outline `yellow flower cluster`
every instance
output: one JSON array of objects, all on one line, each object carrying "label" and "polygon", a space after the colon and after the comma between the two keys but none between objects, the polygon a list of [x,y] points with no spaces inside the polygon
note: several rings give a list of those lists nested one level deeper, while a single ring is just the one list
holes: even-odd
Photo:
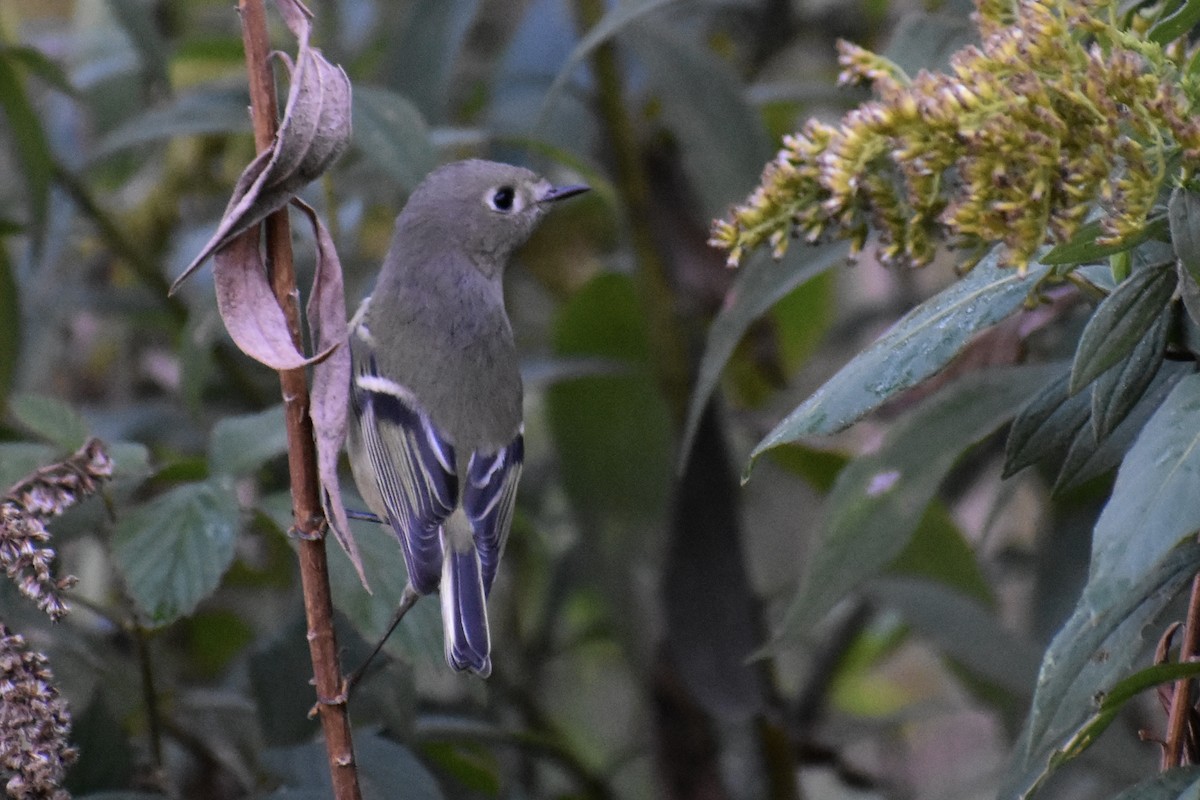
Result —
[{"label": "yellow flower cluster", "polygon": [[848,112],[837,127],[810,120],[799,133],[786,137],[779,155],[765,167],[759,188],[725,220],[714,222],[710,243],[727,251],[734,266],[746,252],[767,242],[779,258],[794,235],[814,242],[830,234],[850,239],[857,254],[874,230],[882,262],[920,266],[932,259],[939,238],[979,251],[995,243],[1004,243],[1008,263],[1021,268],[1045,241],[1067,241],[1095,207],[1100,209],[1105,243],[1116,243],[1141,230],[1168,178],[1184,176],[1200,157],[1200,87],[1188,73],[1186,38],[1162,46],[1147,38],[1149,9],[1118,25],[1116,3],[1099,0],[976,0],[975,20],[983,43],[955,53],[947,73],[922,72],[911,79],[886,59],[846,42],[838,43],[843,83],[870,82],[878,97]]}]

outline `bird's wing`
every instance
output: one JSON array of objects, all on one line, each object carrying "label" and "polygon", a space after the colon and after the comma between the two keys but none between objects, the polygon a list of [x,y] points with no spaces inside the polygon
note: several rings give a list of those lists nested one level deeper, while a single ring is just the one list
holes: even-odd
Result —
[{"label": "bird's wing", "polygon": [[457,505],[458,487],[454,448],[437,430],[411,393],[395,382],[377,374],[373,356],[356,365],[352,404],[364,447],[372,466],[379,494],[392,526],[401,542],[411,585],[419,593],[426,594],[436,590],[442,573],[442,549],[439,528]]},{"label": "bird's wing", "polygon": [[463,507],[472,522],[474,539],[481,563],[484,593],[490,590],[511,524],[517,487],[523,462],[523,434],[519,432],[512,442],[491,455],[472,454],[467,471],[467,479],[463,494]]}]

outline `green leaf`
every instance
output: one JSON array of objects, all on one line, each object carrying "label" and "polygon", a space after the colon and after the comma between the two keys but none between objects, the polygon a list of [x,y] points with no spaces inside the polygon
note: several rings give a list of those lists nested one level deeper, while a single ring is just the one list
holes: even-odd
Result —
[{"label": "green leaf", "polygon": [[538,116],[539,121],[544,121],[577,67],[597,48],[631,24],[647,14],[671,4],[677,0],[625,0],[611,6],[597,24],[581,39],[565,61],[545,94],[541,110]]},{"label": "green leaf", "polygon": [[1174,292],[1177,281],[1172,264],[1149,265],[1135,271],[1098,305],[1081,334],[1072,367],[1069,390],[1073,395],[1133,351],[1150,328],[1162,315]]},{"label": "green leaf", "polygon": [[1112,255],[1129,250],[1150,239],[1165,239],[1168,233],[1169,225],[1166,215],[1156,215],[1148,218],[1144,227],[1119,242],[1106,244],[1099,244],[1096,240],[1105,234],[1101,220],[1094,220],[1080,227],[1070,241],[1056,246],[1040,257],[1039,261],[1043,264],[1053,266],[1065,266],[1098,262]]},{"label": "green leaf", "polygon": [[1200,662],[1185,663],[1165,663],[1143,669],[1121,680],[1109,690],[1098,692],[1096,697],[1099,701],[1090,716],[1079,729],[1054,756],[1056,765],[1077,757],[1088,748],[1111,723],[1126,703],[1144,691],[1164,683],[1200,675]]},{"label": "green leaf", "polygon": [[889,565],[888,572],[895,575],[917,576],[934,581],[985,604],[991,604],[994,600],[990,586],[969,543],[963,535],[943,503],[934,500],[927,508],[906,547]]},{"label": "green leaf", "polygon": [[422,115],[431,120],[441,121],[445,118],[453,73],[462,51],[463,41],[480,4],[478,0],[416,0],[401,7],[394,7],[387,13],[403,15],[402,28],[382,42],[386,49],[381,71],[388,85],[395,86],[411,99]]},{"label": "green leaf", "polygon": [[1122,362],[1110,368],[1096,379],[1092,393],[1092,430],[1094,439],[1098,441],[1108,436],[1140,400],[1163,364],[1170,325],[1170,314],[1164,311],[1152,324],[1146,335],[1142,336]]},{"label": "green leaf", "polygon": [[1093,712],[1096,693],[1110,688],[1125,676],[1143,653],[1142,633],[1200,568],[1200,544],[1188,539],[1146,571],[1091,579],[1072,615],[1056,635],[1043,658],[1029,720],[998,796],[1022,798],[1028,797],[1056,766],[1055,754],[1084,725]]},{"label": "green leaf", "polygon": [[809,447],[800,442],[784,444],[772,449],[768,455],[774,463],[800,477],[820,493],[828,493],[832,488],[838,475],[851,459],[843,453]]},{"label": "green leaf", "polygon": [[62,455],[62,450],[45,444],[29,442],[0,442],[0,493],[5,491],[39,468],[58,460]]},{"label": "green leaf", "polygon": [[865,589],[866,594],[877,604],[897,610],[916,631],[936,644],[941,652],[975,676],[1018,697],[1028,698],[1038,669],[1040,649],[1031,642],[1007,630],[989,607],[942,584],[905,578],[888,577],[872,580]]},{"label": "green leaf", "polygon": [[429,130],[420,112],[410,101],[395,93],[381,88],[357,86],[353,91],[353,142],[356,150],[385,176],[404,189],[411,191],[438,163],[438,156],[431,140]]},{"label": "green leaf", "polygon": [[131,511],[118,520],[113,540],[113,557],[136,604],[152,624],[163,625],[191,612],[198,603],[214,591],[232,562],[239,519],[238,500],[231,490],[214,482],[199,482],[181,485]]},{"label": "green leaf", "polygon": [[161,90],[169,89],[170,85],[167,48],[159,29],[155,22],[155,8],[153,3],[148,0],[109,0],[109,6],[132,46],[137,50],[141,64],[151,84]]},{"label": "green leaf", "polygon": [[251,122],[247,109],[249,101],[245,87],[203,87],[177,97],[164,106],[150,110],[128,121],[109,133],[100,141],[92,154],[92,159],[99,159],[124,149],[141,146],[181,136],[244,133],[252,130]]},{"label": "green leaf", "polygon": [[[407,800],[442,800],[443,796],[437,781],[424,765],[406,748],[374,732],[361,730],[355,732],[354,747],[359,779],[364,798],[392,798],[397,796],[397,788],[402,787],[401,795]],[[262,764],[269,772],[286,786],[304,791],[319,788],[325,797],[332,797],[326,748],[324,742],[314,742],[293,747],[267,749],[262,755]],[[293,797],[292,792],[279,797]]]},{"label": "green leaf", "polygon": [[19,288],[15,280],[3,241],[0,238],[0,352],[6,355],[0,359],[0,408],[4,407],[15,382],[21,353],[21,305]]},{"label": "green leaf", "polygon": [[281,404],[254,414],[226,417],[216,422],[210,435],[208,461],[212,474],[237,476],[252,473],[272,459],[287,452],[287,437],[284,408]]},{"label": "green leaf", "polygon": [[1111,576],[1140,576],[1149,570],[1181,541],[1196,531],[1200,513],[1200,492],[1195,491],[1200,479],[1200,375],[1192,374],[1180,380],[1144,428],[1122,464],[1112,495],[1097,523],[1094,533],[1090,581]]},{"label": "green leaf", "polygon": [[65,94],[75,94],[75,89],[66,73],[59,64],[40,51],[32,47],[15,46],[7,48],[7,55],[12,62],[18,63],[26,70]]},{"label": "green leaf", "polygon": [[40,395],[23,393],[12,396],[9,405],[10,413],[20,425],[31,433],[68,451],[75,451],[87,440],[89,432],[87,424],[68,404],[56,398]]},{"label": "green leaf", "polygon": [[[1064,458],[1052,491],[1057,494],[1114,469],[1118,466],[1146,423],[1180,379],[1194,371],[1191,364],[1179,362],[1164,362],[1149,386],[1121,422],[1101,439],[1097,439],[1091,426],[1083,426],[1077,433]],[[1093,410],[1095,406],[1094,396],[1099,390],[1098,384],[1093,389]]]},{"label": "green leaf", "polygon": [[1089,421],[1091,410],[1090,397],[1086,394],[1068,394],[1070,372],[1064,371],[1058,378],[1048,383],[1024,404],[1013,422],[1006,443],[1005,462],[1001,476],[1007,478],[1024,468],[1041,461],[1060,462],[1068,452],[1077,434]]},{"label": "green leaf", "polygon": [[893,426],[879,450],[855,460],[840,474],[828,500],[828,519],[808,559],[800,586],[776,638],[784,641],[801,637],[846,594],[881,571],[904,551],[925,511],[948,472],[969,446],[991,433],[1010,418],[1022,399],[1045,381],[1056,367],[1026,366],[969,374],[936,394]]},{"label": "green leaf", "polygon": [[1181,379],[1143,429],[1121,465],[1113,491],[1095,527],[1088,582],[1074,613],[1047,650],[1029,721],[1024,751],[1012,778],[1018,787],[1030,788],[1051,769],[1051,754],[1084,723],[1094,692],[1114,685],[1139,656],[1142,630],[1200,567],[1200,557],[1194,534],[1200,514],[1200,493],[1195,491],[1200,468],[1200,375],[1192,374]]},{"label": "green leaf", "polygon": [[975,333],[995,323],[1017,310],[1034,284],[1046,273],[1047,267],[1033,262],[1024,276],[1014,269],[1002,267],[998,252],[991,253],[968,275],[914,309],[837,373],[757,444],[751,455],[752,460],[771,447],[809,435],[824,435],[842,430],[899,393],[936,373],[966,346]]},{"label": "green leaf", "polygon": [[781,261],[776,262],[764,255],[755,256],[742,268],[726,296],[724,304],[708,330],[707,339],[689,406],[682,451],[686,455],[702,413],[730,357],[752,322],[760,317],[779,301],[814,277],[825,272],[846,258],[846,245],[828,245],[817,248],[791,248]]},{"label": "green leaf", "polygon": [[935,70],[947,67],[953,54],[966,45],[976,41],[977,34],[967,18],[961,14],[947,13],[948,7],[940,12],[926,12],[915,10],[904,13],[897,21],[894,31],[889,35],[886,49],[882,54],[910,75],[914,75],[921,69]]},{"label": "green leaf", "polygon": [[8,51],[0,46],[0,106],[8,120],[8,129],[16,154],[16,161],[23,174],[27,190],[30,229],[32,233],[35,251],[40,249],[46,224],[53,171],[53,155],[37,112],[31,103]]},{"label": "green leaf", "polygon": [[[407,581],[407,574],[399,542],[390,526],[364,522],[351,522],[352,530],[372,592],[365,592],[354,566],[341,548],[328,547],[330,579],[335,606],[348,619],[363,638],[371,642],[377,641],[387,629]],[[385,646],[388,653],[408,663],[444,666],[444,654],[440,608],[435,598],[428,598],[419,602],[410,610]],[[279,495],[279,511],[275,516],[283,528],[291,524],[290,495]],[[349,508],[365,508],[365,504],[352,495],[347,494],[346,503]]]},{"label": "green leaf", "polygon": [[709,218],[718,217],[753,188],[764,162],[770,159],[775,148],[757,112],[745,100],[743,87],[727,64],[716,57],[703,41],[692,35],[681,35],[677,26],[655,25],[645,23],[628,29],[621,39],[622,44],[628,43],[647,72],[647,78],[661,104],[663,117],[674,136],[690,186],[697,192],[703,214]]},{"label": "green leaf", "polygon": [[1175,768],[1154,775],[1122,792],[1111,800],[1198,800],[1200,796],[1200,767],[1191,766]]},{"label": "green leaf", "polygon": [[557,355],[599,357],[623,361],[632,367],[627,372],[558,382],[546,391],[548,417],[560,461],[564,485],[583,523],[590,528],[607,527],[617,539],[609,545],[629,544],[623,536],[644,533],[647,520],[660,521],[668,498],[673,443],[670,415],[651,372],[649,343],[643,315],[631,280],[626,276],[608,272],[592,280],[569,300],[555,325],[554,348]]},{"label": "green leaf", "polygon": [[1146,35],[1149,40],[1160,45],[1165,45],[1186,34],[1200,22],[1200,0],[1186,0],[1177,11],[1156,23]]},{"label": "green leaf", "polygon": [[1177,187],[1172,192],[1168,206],[1168,215],[1172,245],[1180,264],[1186,271],[1194,283],[1200,283],[1200,195],[1181,187]]}]

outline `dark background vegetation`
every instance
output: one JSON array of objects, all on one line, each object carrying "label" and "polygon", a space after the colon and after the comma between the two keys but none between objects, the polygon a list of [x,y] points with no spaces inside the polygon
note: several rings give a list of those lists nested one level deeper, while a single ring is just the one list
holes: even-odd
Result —
[{"label": "dark background vegetation", "polygon": [[[783,135],[812,115],[835,117],[866,94],[834,89],[836,36],[885,51],[905,67],[936,66],[972,35],[968,4],[685,0],[634,15],[608,11],[603,0],[313,0],[316,45],[347,70],[355,87],[354,148],[305,195],[333,229],[353,305],[368,289],[407,191],[438,162],[478,155],[527,164],[560,180],[584,180],[596,190],[551,215],[509,275],[508,298],[526,373],[527,462],[512,536],[492,599],[495,674],[485,683],[445,668],[435,600],[420,602],[350,705],[367,797],[990,798],[1030,703],[1041,651],[1071,609],[1086,572],[1089,533],[1110,479],[1101,478],[1051,505],[1036,469],[1001,483],[1002,441],[987,436],[949,471],[906,551],[880,565],[882,575],[764,653],[792,601],[833,480],[851,455],[871,449],[918,398],[908,395],[842,436],[774,449],[740,486],[749,450],[783,415],[911,305],[954,279],[948,261],[918,272],[884,271],[868,259],[844,269],[840,252],[793,247],[781,265],[759,258],[734,274],[705,243],[709,221],[746,196]],[[0,376],[0,486],[77,446],[89,431],[111,443],[118,473],[105,501],[91,500],[54,525],[62,572],[79,576],[69,619],[51,626],[11,589],[2,588],[4,619],[47,654],[73,710],[81,756],[68,781],[77,795],[138,789],[185,797],[317,797],[325,758],[306,713],[313,700],[295,560],[284,532],[290,524],[277,378],[238,353],[220,327],[207,270],[169,299],[165,289],[211,233],[237,175],[253,155],[237,14],[230,0],[4,0],[0,12]],[[356,527],[375,594],[364,594],[342,554],[330,548],[345,665],[353,666],[387,620],[405,580],[396,542],[374,526]],[[1095,797],[1153,771],[1158,750],[1134,737],[1160,720],[1148,714],[1121,720],[1059,786],[1060,797]],[[714,396],[685,450],[687,408]],[[736,297],[739,311],[710,330],[713,315]],[[939,437],[937,409],[917,424]],[[313,245],[299,235],[300,265]],[[605,44],[576,50],[587,34]]]}]

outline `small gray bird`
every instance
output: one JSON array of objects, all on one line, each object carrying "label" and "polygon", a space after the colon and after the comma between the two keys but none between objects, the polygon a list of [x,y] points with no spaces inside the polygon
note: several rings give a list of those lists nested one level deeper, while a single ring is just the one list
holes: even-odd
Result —
[{"label": "small gray bird", "polygon": [[393,528],[401,543],[408,573],[405,603],[440,589],[447,660],[452,667],[486,676],[492,671],[486,603],[509,530],[523,457],[522,388],[512,330],[503,303],[502,278],[509,261],[553,203],[588,189],[580,185],[555,187],[527,169],[489,161],[470,160],[447,164],[428,175],[412,194],[400,215],[374,291],[364,300],[351,322],[352,382],[348,447],[355,483],[372,512]]}]

